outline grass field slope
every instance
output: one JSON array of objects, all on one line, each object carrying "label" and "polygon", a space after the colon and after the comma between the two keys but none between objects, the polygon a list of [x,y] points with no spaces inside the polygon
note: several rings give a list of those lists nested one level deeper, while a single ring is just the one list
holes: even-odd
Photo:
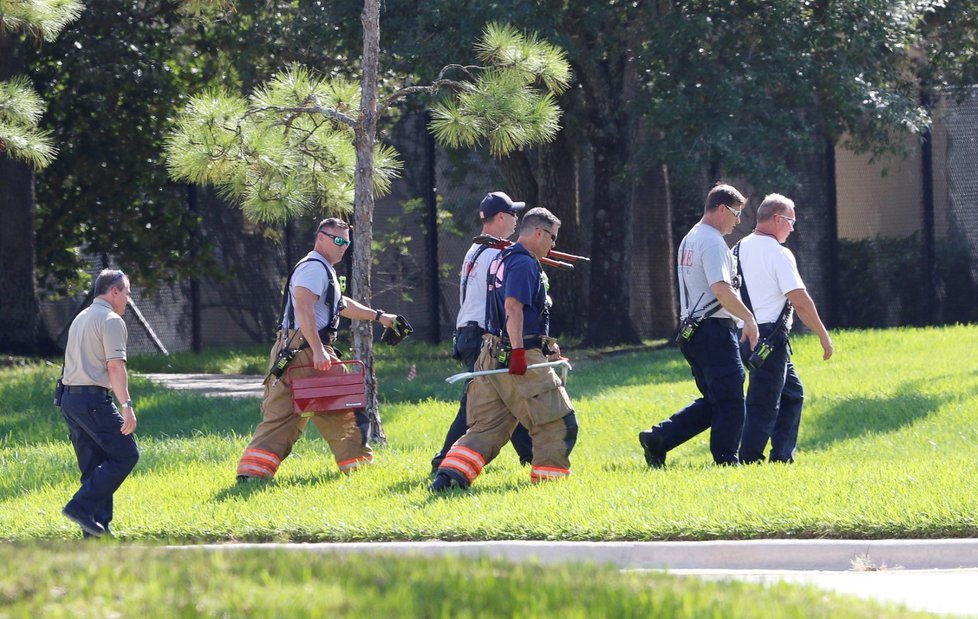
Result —
[{"label": "grass field slope", "polygon": [[[142,459],[116,496],[115,534],[123,540],[170,541],[287,540],[293,541],[558,539],[563,540],[674,540],[819,537],[867,538],[974,537],[978,529],[978,327],[944,327],[835,333],[836,356],[823,363],[815,338],[794,339],[795,362],[807,392],[796,463],[728,468],[712,467],[705,434],[671,452],[665,470],[647,470],[637,439],[637,432],[671,415],[696,395],[688,368],[675,348],[585,356],[566,349],[575,362],[568,389],[575,404],[581,429],[570,480],[534,485],[508,445],[469,490],[434,497],[425,491],[430,460],[456,411],[460,386],[444,384],[444,377],[460,370],[444,350],[417,344],[382,350],[377,364],[389,445],[376,450],[375,464],[348,477],[339,473],[324,441],[310,428],[271,484],[235,485],[235,464],[260,416],[258,401],[209,398],[167,390],[135,377],[133,384]],[[0,369],[0,538],[8,540],[55,540],[81,537],[77,528],[59,515],[76,486],[78,473],[64,423],[50,401],[57,367],[33,365]],[[262,367],[262,350],[206,362],[214,372]],[[194,369],[192,356],[132,361],[133,370]],[[418,378],[406,379],[413,363]]]}]

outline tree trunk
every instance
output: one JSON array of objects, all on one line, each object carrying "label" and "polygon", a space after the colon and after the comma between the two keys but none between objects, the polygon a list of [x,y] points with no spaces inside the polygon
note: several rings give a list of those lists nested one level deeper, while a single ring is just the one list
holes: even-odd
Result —
[{"label": "tree trunk", "polygon": [[663,164],[654,164],[635,176],[633,191],[633,201],[635,217],[634,236],[631,312],[632,319],[642,337],[661,339],[671,337],[677,323],[677,303],[675,289],[675,251],[671,232],[672,222],[672,207],[667,166]]},{"label": "tree trunk", "polygon": [[[371,278],[372,256],[371,247],[374,204],[373,183],[374,157],[377,117],[377,82],[379,59],[380,21],[380,0],[365,0],[361,17],[363,36],[361,99],[355,139],[356,159],[354,213],[352,298],[369,305],[372,295]],[[370,321],[353,321],[353,354],[366,365],[367,399],[367,412],[371,420],[369,441],[384,445],[386,441],[380,416],[373,353],[373,327]]]},{"label": "tree trunk", "polygon": [[796,254],[799,270],[826,326],[838,325],[837,256],[837,207],[836,202],[834,144],[827,141],[824,150],[814,150],[801,160],[789,162],[789,169],[795,174],[799,184],[798,196],[803,197],[797,228],[786,244]]},{"label": "tree trunk", "polygon": [[[0,353],[28,355],[53,354],[58,350],[44,328],[40,313],[35,276],[35,230],[34,175],[31,167],[0,152],[0,242]],[[23,60],[18,52],[16,39],[0,31],[0,81],[6,81],[23,72]]]},{"label": "tree trunk", "polygon": [[514,200],[526,202],[529,209],[538,205],[538,185],[533,173],[532,167],[525,152],[521,150],[510,153],[499,158],[498,163],[500,171],[506,182],[507,187],[506,191]]},{"label": "tree trunk", "polygon": [[594,220],[592,226],[592,250],[591,277],[585,346],[604,346],[623,343],[639,343],[640,339],[630,317],[630,286],[633,239],[632,232],[633,220],[630,185],[621,173],[627,169],[627,157],[621,145],[610,142],[595,143],[594,200]]},{"label": "tree trunk", "polygon": [[[579,150],[576,142],[569,137],[568,131],[564,129],[559,132],[554,142],[542,145],[539,149],[539,205],[551,211],[562,221],[559,234],[560,240],[557,250],[572,254],[585,255],[581,233],[581,214],[579,188]],[[551,328],[553,334],[580,336],[585,332],[584,320],[590,271],[590,265],[577,265],[573,272],[549,270],[551,284],[550,293],[554,300]]]}]

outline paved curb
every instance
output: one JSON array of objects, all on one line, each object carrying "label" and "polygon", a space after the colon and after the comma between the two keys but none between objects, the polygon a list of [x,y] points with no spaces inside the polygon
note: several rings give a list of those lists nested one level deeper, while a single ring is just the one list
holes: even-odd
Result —
[{"label": "paved curb", "polygon": [[938,540],[763,540],[684,542],[568,542],[512,541],[462,542],[389,542],[278,544],[211,544],[181,547],[217,549],[282,548],[297,551],[346,553],[361,552],[408,554],[427,556],[484,556],[519,561],[535,560],[542,563],[585,562],[614,565],[621,569],[770,570],[805,570],[844,571],[852,569],[854,560],[871,569],[900,568],[909,570],[978,568],[978,539],[942,539]]}]

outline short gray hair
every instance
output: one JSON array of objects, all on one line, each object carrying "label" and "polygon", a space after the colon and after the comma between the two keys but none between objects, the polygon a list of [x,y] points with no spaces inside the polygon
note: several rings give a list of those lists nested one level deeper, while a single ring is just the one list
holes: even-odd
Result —
[{"label": "short gray hair", "polygon": [[535,207],[526,212],[521,220],[520,233],[542,226],[561,226],[561,221],[547,209],[542,207]]},{"label": "short gray hair", "polygon": [[104,269],[98,275],[95,280],[94,287],[94,296],[100,296],[106,294],[113,288],[123,290],[128,282],[128,278],[122,270],[118,269]]},{"label": "short gray hair", "polygon": [[773,193],[765,196],[757,210],[757,221],[760,222],[771,220],[775,215],[782,215],[789,209],[795,209],[794,201],[780,194]]},{"label": "short gray hair", "polygon": [[322,220],[317,227],[317,230],[314,236],[318,236],[319,232],[320,232],[327,228],[332,229],[346,229],[351,228],[350,224],[343,220],[335,217],[331,217]]}]

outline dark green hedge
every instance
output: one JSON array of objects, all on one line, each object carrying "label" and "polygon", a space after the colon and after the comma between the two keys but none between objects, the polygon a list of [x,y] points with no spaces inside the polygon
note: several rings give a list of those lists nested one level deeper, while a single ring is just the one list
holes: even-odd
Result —
[{"label": "dark green hedge", "polygon": [[936,296],[931,294],[925,262],[925,248],[920,233],[904,237],[877,237],[859,240],[839,240],[840,327],[865,328],[913,325],[964,323],[978,321],[978,287],[971,269],[972,251],[964,239],[950,237],[936,241],[933,274]]}]

